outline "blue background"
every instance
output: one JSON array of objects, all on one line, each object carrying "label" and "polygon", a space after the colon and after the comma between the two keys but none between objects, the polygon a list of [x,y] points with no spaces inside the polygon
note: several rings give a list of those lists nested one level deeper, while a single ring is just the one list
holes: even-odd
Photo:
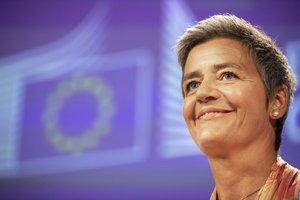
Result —
[{"label": "blue background", "polygon": [[[261,1],[257,0],[227,1],[216,0],[212,1],[186,0],[152,1],[122,0],[104,1],[87,0],[39,1],[32,0],[22,1],[0,1],[0,158],[0,199],[7,199],[208,199],[213,189],[214,184],[207,160],[193,142],[186,128],[181,114],[182,106],[180,83],[180,69],[177,63],[174,48],[177,39],[187,27],[210,15],[227,12],[235,14],[261,27],[273,38],[284,52],[298,77],[300,77],[300,1]],[[296,93],[284,131],[280,153],[285,160],[296,167],[300,168],[300,92]]]}]

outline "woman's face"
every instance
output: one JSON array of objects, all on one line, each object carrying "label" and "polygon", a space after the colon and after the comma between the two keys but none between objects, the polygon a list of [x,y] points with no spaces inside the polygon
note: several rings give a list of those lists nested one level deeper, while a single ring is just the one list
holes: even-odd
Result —
[{"label": "woman's face", "polygon": [[243,47],[240,42],[232,39],[220,38],[210,40],[195,47],[189,53],[186,63],[184,72],[182,85],[184,93],[183,114],[192,137],[200,149],[206,154],[223,156],[231,151],[235,151],[250,147],[256,148],[263,142],[273,144],[274,136],[269,114],[271,110],[266,104],[266,95],[263,83],[257,70],[254,61],[250,56],[246,47]]}]

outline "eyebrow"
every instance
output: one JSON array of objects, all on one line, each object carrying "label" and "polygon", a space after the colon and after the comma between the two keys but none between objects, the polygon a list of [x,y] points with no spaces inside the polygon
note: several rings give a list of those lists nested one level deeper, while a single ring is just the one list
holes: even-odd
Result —
[{"label": "eyebrow", "polygon": [[202,73],[198,71],[195,71],[191,72],[183,76],[182,82],[184,82],[190,79],[192,79],[196,77],[201,77],[202,75]]},{"label": "eyebrow", "polygon": [[[213,72],[216,72],[225,68],[230,68],[230,67],[238,69],[240,69],[242,68],[238,65],[231,63],[220,63],[222,64],[217,64],[213,65]],[[192,72],[191,72],[183,76],[182,83],[190,79],[193,79],[194,78],[203,76],[204,75],[200,72],[198,71],[194,71]]]},{"label": "eyebrow", "polygon": [[213,66],[214,70],[214,72],[216,72],[225,68],[232,68],[241,69],[241,66],[237,65],[233,63],[223,63],[219,64],[216,64]]}]

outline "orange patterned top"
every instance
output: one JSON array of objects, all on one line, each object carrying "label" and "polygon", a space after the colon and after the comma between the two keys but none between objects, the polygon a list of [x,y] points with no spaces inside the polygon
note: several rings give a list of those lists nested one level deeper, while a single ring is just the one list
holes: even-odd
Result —
[{"label": "orange patterned top", "polygon": [[[300,200],[300,170],[293,167],[286,162],[278,155],[276,162],[272,165],[271,172],[266,182],[259,191],[256,195],[255,199],[258,200]],[[216,187],[211,196],[210,200],[218,200],[217,194]]]}]

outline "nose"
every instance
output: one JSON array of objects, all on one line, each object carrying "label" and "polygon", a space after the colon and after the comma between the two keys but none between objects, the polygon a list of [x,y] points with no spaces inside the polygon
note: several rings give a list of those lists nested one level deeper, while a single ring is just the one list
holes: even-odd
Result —
[{"label": "nose", "polygon": [[213,80],[211,80],[207,79],[209,80],[204,80],[202,81],[200,86],[197,89],[196,96],[196,100],[201,103],[207,103],[215,100],[219,98],[219,93],[217,89],[216,84]]}]

